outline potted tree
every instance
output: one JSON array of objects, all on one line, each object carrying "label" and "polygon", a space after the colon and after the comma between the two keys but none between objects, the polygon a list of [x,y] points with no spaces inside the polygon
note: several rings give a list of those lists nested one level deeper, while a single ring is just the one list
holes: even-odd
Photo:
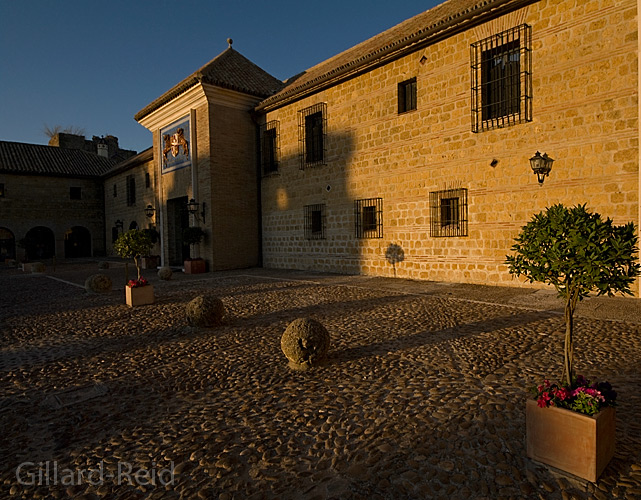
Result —
[{"label": "potted tree", "polygon": [[[191,254],[194,255],[194,247],[201,242],[205,235],[205,232],[199,227],[189,227],[184,229],[183,234],[183,242],[191,246]],[[189,274],[204,273],[205,271],[205,261],[201,258],[194,258],[190,257],[184,261],[185,273]]]},{"label": "potted tree", "polygon": [[114,244],[114,249],[119,256],[123,258],[132,258],[136,267],[137,273],[137,279],[133,280],[129,280],[125,288],[126,302],[130,307],[154,303],[154,292],[153,285],[149,284],[141,275],[141,270],[140,259],[142,255],[148,254],[153,244],[148,234],[141,230],[136,229],[132,229],[120,235]]},{"label": "potted tree", "polygon": [[605,221],[599,214],[589,212],[583,204],[568,209],[559,203],[536,215],[522,230],[511,249],[515,253],[506,259],[511,274],[524,277],[530,282],[538,282],[553,285],[565,303],[565,329],[563,373],[560,382],[554,383],[546,380],[533,390],[537,400],[527,400],[526,412],[527,452],[529,457],[591,481],[596,481],[614,453],[615,435],[615,393],[607,382],[591,383],[581,375],[575,375],[574,364],[573,320],[577,303],[591,293],[614,295],[616,293],[631,294],[630,286],[641,271],[636,255],[637,238],[633,222],[617,227],[608,217]]}]

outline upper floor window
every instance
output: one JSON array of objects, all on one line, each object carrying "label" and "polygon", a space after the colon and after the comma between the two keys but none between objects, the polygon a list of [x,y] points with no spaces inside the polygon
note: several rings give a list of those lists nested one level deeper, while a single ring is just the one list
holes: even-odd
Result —
[{"label": "upper floor window", "polygon": [[127,205],[130,206],[135,205],[136,201],[136,190],[135,175],[128,175],[126,179],[126,185]]},{"label": "upper floor window", "polygon": [[81,187],[70,187],[70,199],[75,200],[80,200],[81,198]]},{"label": "upper floor window", "polygon": [[414,78],[398,83],[398,114],[417,109],[417,82],[415,76]]},{"label": "upper floor window", "polygon": [[5,185],[4,183],[0,183],[0,198],[4,198],[5,196]]},{"label": "upper floor window", "polygon": [[113,197],[117,197],[117,185],[115,182],[113,185]]},{"label": "upper floor window", "polygon": [[325,204],[318,204],[316,205],[308,205],[304,207],[305,211],[304,214],[305,239],[325,239]]},{"label": "upper floor window", "polygon": [[260,130],[261,164],[263,175],[273,173],[278,171],[279,147],[279,121],[271,121],[261,125]]},{"label": "upper floor window", "polygon": [[471,45],[472,95],[472,131],[477,132],[507,126],[532,120],[531,27],[525,24],[481,40]]},{"label": "upper floor window", "polygon": [[430,193],[431,224],[430,229],[431,236],[436,237],[461,236],[467,236],[468,232],[467,215],[468,215],[467,194],[467,189],[463,188],[459,188],[433,192]]},{"label": "upper floor window", "polygon": [[383,202],[382,198],[372,198],[366,199],[355,200],[355,221],[356,237],[360,239],[367,238],[383,238]]},{"label": "upper floor window", "polygon": [[151,187],[151,183],[150,174],[151,173],[147,172],[145,174],[145,184],[146,188],[150,188]]},{"label": "upper floor window", "polygon": [[326,103],[320,103],[299,111],[299,139],[300,161],[300,168],[302,169],[308,166],[312,166],[324,164],[325,160],[326,134],[327,123],[326,114]]}]

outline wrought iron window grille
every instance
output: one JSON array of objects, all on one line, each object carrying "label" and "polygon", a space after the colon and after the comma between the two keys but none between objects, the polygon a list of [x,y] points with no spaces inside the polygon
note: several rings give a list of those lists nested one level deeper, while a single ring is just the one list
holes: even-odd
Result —
[{"label": "wrought iron window grille", "polygon": [[408,80],[398,83],[398,112],[399,114],[417,109],[417,81],[415,77]]},{"label": "wrought iron window grille", "polygon": [[383,198],[371,198],[365,199],[355,200],[355,228],[356,238],[361,239],[368,239],[383,238]]},{"label": "wrought iron window grille", "polygon": [[298,112],[299,143],[300,169],[308,167],[317,166],[325,164],[326,152],[327,110],[327,103],[319,103],[302,110]]},{"label": "wrought iron window grille", "polygon": [[510,126],[515,124],[532,121],[532,69],[531,46],[532,31],[530,25],[524,24],[473,43],[470,50],[471,64],[471,105],[472,131],[477,132]]},{"label": "wrought iron window grille", "polygon": [[453,237],[468,236],[468,209],[467,188],[457,188],[434,192],[430,192],[430,210],[431,214],[430,233],[431,237]]},{"label": "wrought iron window grille", "polygon": [[315,205],[306,205],[304,208],[304,218],[305,238],[311,240],[316,240],[325,239],[325,204],[317,204]]},{"label": "wrought iron window grille", "polygon": [[261,166],[263,175],[270,175],[278,172],[279,160],[280,153],[279,148],[279,141],[280,137],[279,130],[279,121],[273,120],[261,125],[260,130],[260,140]]},{"label": "wrought iron window grille", "polygon": [[129,175],[126,179],[126,190],[127,206],[131,206],[135,205],[136,201],[136,190],[135,175]]}]

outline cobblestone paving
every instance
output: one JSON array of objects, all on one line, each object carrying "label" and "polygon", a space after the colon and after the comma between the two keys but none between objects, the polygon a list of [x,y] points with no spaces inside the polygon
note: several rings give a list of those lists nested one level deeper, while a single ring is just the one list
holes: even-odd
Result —
[{"label": "cobblestone paving", "polygon": [[[244,272],[209,274],[163,282],[151,277],[156,288],[157,304],[131,309],[125,306],[121,287],[107,295],[88,295],[79,286],[96,265],[58,267],[52,274],[65,282],[43,275],[25,275],[18,270],[0,269],[0,498],[57,498],[372,499],[471,498],[641,498],[641,325],[637,322],[577,318],[576,365],[581,374],[611,381],[619,393],[616,455],[596,485],[535,464],[525,457],[525,402],[530,387],[546,376],[561,374],[563,317],[554,310],[536,310],[458,298],[444,293],[419,294],[383,280],[338,277],[312,282],[295,273]],[[332,335],[329,363],[310,372],[291,371],[280,349],[280,338],[289,321],[305,315],[321,321]],[[186,301],[204,292],[215,293],[226,304],[226,324],[213,330],[188,327],[183,312]],[[67,471],[94,470],[80,481],[71,480]],[[36,474],[54,461],[59,473]],[[21,482],[17,480],[16,469],[23,462]],[[119,280],[121,269],[109,270]]]}]

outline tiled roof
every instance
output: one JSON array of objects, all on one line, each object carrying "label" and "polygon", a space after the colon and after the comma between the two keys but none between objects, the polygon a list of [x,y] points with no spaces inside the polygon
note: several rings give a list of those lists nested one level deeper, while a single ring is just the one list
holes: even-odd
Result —
[{"label": "tiled roof", "polygon": [[321,63],[290,79],[283,89],[262,101],[256,108],[258,111],[277,106],[279,103],[305,95],[325,86],[338,79],[345,78],[389,58],[393,58],[450,35],[462,26],[468,26],[479,18],[481,14],[494,14],[530,3],[537,0],[449,0],[437,6],[413,17]]},{"label": "tiled roof", "polygon": [[50,146],[4,141],[0,141],[0,172],[21,174],[88,177],[100,176],[114,166],[113,161],[95,154],[75,149],[68,149]]},{"label": "tiled roof", "polygon": [[266,97],[281,89],[284,84],[230,47],[197,71],[179,83],[170,90],[144,108],[135,115],[135,119],[138,121],[189,89],[199,83],[206,83],[260,97]]}]

